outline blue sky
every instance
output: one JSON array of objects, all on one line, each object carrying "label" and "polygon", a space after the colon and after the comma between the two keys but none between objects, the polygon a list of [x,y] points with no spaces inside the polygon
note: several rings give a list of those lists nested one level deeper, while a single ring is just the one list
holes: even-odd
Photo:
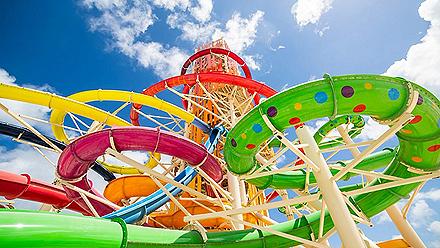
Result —
[{"label": "blue sky", "polygon": [[[439,96],[440,90],[440,0],[412,1],[353,1],[343,0],[279,1],[275,4],[271,1],[192,1],[188,0],[170,1],[159,0],[130,3],[123,1],[84,1],[0,1],[0,80],[52,90],[64,96],[87,89],[122,89],[138,92],[167,76],[176,75],[183,61],[191,54],[196,45],[214,38],[224,37],[233,51],[239,53],[251,65],[254,78],[267,84],[278,90],[320,77],[325,73],[335,75],[355,73],[388,74],[402,76],[420,83]],[[427,184],[409,216],[422,237],[430,247],[440,247],[440,191],[437,180]],[[399,234],[385,218],[375,218],[377,225],[372,229],[364,228],[367,236],[374,240],[384,240]],[[27,149],[11,144],[6,138],[0,138],[1,152],[8,151],[16,156],[27,153]],[[0,160],[0,166],[19,161],[6,155]],[[36,115],[45,115],[44,111],[35,110]],[[26,170],[26,166],[20,166],[17,170]],[[378,128],[372,127],[370,132],[375,132]]]}]

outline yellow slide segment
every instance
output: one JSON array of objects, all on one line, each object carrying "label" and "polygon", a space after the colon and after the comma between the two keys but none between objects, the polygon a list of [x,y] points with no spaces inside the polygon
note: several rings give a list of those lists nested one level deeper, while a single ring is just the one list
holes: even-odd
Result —
[{"label": "yellow slide segment", "polygon": [[[60,96],[55,94],[17,86],[0,83],[0,98],[24,102],[47,107],[53,110],[58,110],[64,112],[70,112],[92,119],[110,126],[128,126],[132,124],[112,114],[94,107],[75,100]],[[60,141],[67,142],[68,139],[62,127],[58,127],[54,133],[55,137]]]},{"label": "yellow slide segment", "polygon": [[[176,106],[157,98],[137,93],[118,90],[90,90],[81,92],[71,95],[68,97],[76,101],[82,102],[105,101],[114,101],[136,103],[152,107],[178,117],[187,122],[192,122],[196,116],[183,110]],[[52,129],[56,138],[58,139],[63,138],[62,141],[69,142],[65,136],[62,126],[65,116],[69,112],[74,112],[69,109],[54,109],[50,116],[50,120],[53,125]],[[98,119],[91,118],[100,122]]]},{"label": "yellow slide segment", "polygon": [[[103,161],[96,161],[101,164],[108,170],[114,173],[126,175],[139,174],[143,174],[139,170],[133,167],[116,165],[107,163]],[[158,163],[157,161],[160,161],[161,157],[161,153],[149,153],[150,157],[150,158],[145,164],[145,166],[151,169],[155,167]],[[152,154],[153,155],[155,159],[151,159]]]},{"label": "yellow slide segment", "polygon": [[[162,110],[176,116],[185,121],[190,122],[194,120],[195,116],[175,106],[164,101],[153,97],[131,92],[114,90],[92,90],[77,93],[69,97],[63,97],[52,93],[6,84],[0,83],[0,98],[24,102],[47,107],[52,110],[50,121],[54,135],[57,139],[66,143],[70,142],[62,126],[65,116],[67,112],[73,113],[90,119],[109,126],[130,126],[130,123],[108,112],[84,103],[92,101],[116,101],[137,103],[153,107],[157,109]],[[132,174],[138,172],[137,169],[114,165],[109,165],[109,169],[114,173]],[[156,159],[151,159],[147,162],[146,166],[153,168],[157,163]],[[160,161],[160,155],[155,154],[154,157]]]}]

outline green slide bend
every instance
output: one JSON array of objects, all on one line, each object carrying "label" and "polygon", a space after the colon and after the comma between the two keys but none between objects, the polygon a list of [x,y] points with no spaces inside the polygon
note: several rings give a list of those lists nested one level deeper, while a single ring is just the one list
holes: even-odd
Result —
[{"label": "green slide bend", "polygon": [[[229,169],[236,174],[244,174],[254,169],[256,165],[254,156],[260,144],[269,139],[273,135],[263,121],[260,113],[267,114],[271,122],[281,131],[292,125],[319,118],[337,115],[369,115],[379,120],[391,120],[398,117],[406,108],[411,88],[420,92],[419,101],[413,113],[416,117],[397,134],[401,146],[393,151],[383,151],[370,157],[359,165],[365,169],[388,165],[384,174],[407,178],[419,175],[408,171],[409,167],[427,171],[437,171],[440,166],[440,113],[439,100],[423,88],[400,78],[370,75],[350,75],[335,77],[331,80],[327,78],[303,84],[280,93],[268,99],[249,112],[228,134],[224,152]],[[117,220],[112,221],[94,218],[27,211],[0,210],[0,240],[3,246],[25,247],[29,246],[38,247],[92,247],[156,247],[161,246],[180,247],[290,247],[299,243],[266,232],[253,229],[223,232],[207,233],[208,240],[204,242],[199,233],[194,231],[165,230],[129,225]],[[417,183],[354,196],[352,200],[368,217],[376,215],[407,195],[417,187]],[[297,219],[271,226],[273,229],[307,239],[318,234],[320,211]],[[303,175],[293,175],[283,174],[281,179],[272,179],[271,184],[294,188],[303,186]],[[326,212],[324,232],[329,231],[333,226],[330,215]],[[388,180],[374,180],[371,185],[381,184]],[[293,183],[288,181],[295,176],[299,179]]]}]

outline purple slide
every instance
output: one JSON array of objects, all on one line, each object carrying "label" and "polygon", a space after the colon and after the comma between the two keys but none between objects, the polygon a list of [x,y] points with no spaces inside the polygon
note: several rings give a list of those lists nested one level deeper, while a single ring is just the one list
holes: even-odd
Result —
[{"label": "purple slide", "polygon": [[[144,127],[119,127],[105,130],[83,136],[67,146],[62,153],[58,161],[57,173],[60,178],[67,181],[76,186],[96,195],[101,196],[97,191],[93,189],[86,177],[86,173],[96,159],[100,156],[104,154],[106,149],[111,147],[110,139],[113,138],[116,149],[120,151],[133,150],[155,152],[172,156],[179,158],[194,166],[200,164],[201,169],[217,182],[222,179],[222,173],[221,166],[213,156],[209,153],[205,147],[188,139],[169,132],[157,129]],[[113,212],[115,209],[92,199],[89,200],[100,216]],[[89,209],[84,201],[79,194],[75,191],[65,187],[67,196],[85,209]]]}]

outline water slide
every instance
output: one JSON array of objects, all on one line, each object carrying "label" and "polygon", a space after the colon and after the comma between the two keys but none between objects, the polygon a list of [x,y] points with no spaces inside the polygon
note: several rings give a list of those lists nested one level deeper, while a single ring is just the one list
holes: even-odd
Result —
[{"label": "water slide", "polygon": [[[244,78],[239,76],[217,72],[212,72],[208,73],[198,73],[188,74],[172,77],[161,81],[149,87],[142,92],[143,95],[153,96],[162,91],[168,88],[176,87],[181,85],[185,86],[186,85],[192,86],[200,82],[209,82],[213,84],[224,84],[246,88],[249,92],[255,92],[254,94],[258,95],[259,94],[264,96],[269,97],[277,93],[275,90],[263,83],[254,80],[250,78]],[[140,110],[143,106],[139,104],[133,104],[133,107],[130,113],[130,119],[133,125],[139,126],[139,113],[134,109]],[[184,100],[183,100],[184,108],[188,103]]]},{"label": "water slide", "polygon": [[[151,128],[130,128],[119,128],[109,129],[89,134],[78,139],[73,142],[64,150],[59,159],[57,170],[60,179],[65,180],[82,189],[100,195],[91,186],[86,177],[86,173],[92,162],[105,153],[106,149],[110,148],[114,145],[117,151],[131,150],[135,150],[155,152],[172,156],[182,159],[193,166],[197,166],[214,180],[218,181],[222,178],[221,169],[219,164],[206,148],[189,140],[169,132]],[[91,199],[91,203],[99,215],[108,218],[113,218],[117,216],[124,219],[127,222],[133,222],[142,217],[145,213],[145,205],[150,203],[152,198],[156,200],[151,203],[157,208],[167,202],[162,192],[156,192],[145,199],[137,203],[117,211],[111,207]],[[196,173],[196,171],[188,167],[176,177],[175,181],[184,184],[188,184],[193,178]],[[65,187],[67,196],[88,210],[87,205],[77,192],[69,188]],[[170,192],[179,190],[172,185],[166,185]],[[160,199],[162,204],[157,204]]]},{"label": "water slide", "polygon": [[[4,135],[9,136],[20,141],[24,141],[29,143],[48,148],[52,148],[48,144],[28,129],[11,124],[0,121],[0,134]],[[96,162],[91,167],[92,171],[93,170],[101,176],[106,181],[110,181],[116,178],[114,175],[100,164]],[[62,150],[67,146],[65,144],[57,140],[47,136],[45,136],[49,141]],[[0,183],[0,188],[2,186]]]},{"label": "water slide", "polygon": [[[130,102],[138,104],[146,105],[176,116],[189,124],[192,124],[203,131],[211,134],[210,139],[207,144],[209,150],[213,150],[224,130],[218,128],[213,130],[202,121],[193,115],[173,105],[159,99],[146,95],[126,91],[108,90],[93,90],[81,92],[72,95],[67,98],[53,94],[11,85],[1,84],[0,86],[4,94],[0,94],[0,97],[50,107],[52,111],[50,118],[54,135],[59,139],[67,143],[70,141],[63,128],[64,120],[67,112],[78,114],[107,125],[113,125],[126,126],[130,124],[116,116],[86,104],[83,102],[102,101],[109,101]],[[128,222],[134,222],[138,220],[145,214],[155,210],[167,202],[169,198],[165,196],[163,192],[159,191],[136,204],[109,214],[107,218],[121,217]],[[187,168],[174,179],[178,182],[186,185],[195,177],[196,173],[192,168]],[[139,172],[138,170],[130,167],[123,167],[104,163],[107,167],[115,172],[119,172],[123,174],[129,174]],[[182,191],[174,186],[166,185],[166,188],[170,190],[174,195]],[[11,133],[11,131],[5,132],[11,135],[24,130],[18,129],[8,128],[15,131]],[[35,135],[30,132],[25,137],[31,136],[33,139]],[[61,146],[66,146],[58,141],[51,139]],[[218,174],[221,170],[217,167],[217,181],[219,178]],[[89,188],[95,194],[100,195],[99,193]],[[84,211],[88,211],[88,207],[84,206]],[[144,212],[147,205],[147,212]]]},{"label": "water slide", "polygon": [[23,174],[19,175],[0,170],[0,196],[2,196],[9,200],[18,199],[16,198],[48,204],[49,204],[58,209],[62,209],[66,208],[75,211],[79,212],[85,215],[91,215],[90,212],[85,210],[77,204],[68,199],[63,188],[55,185],[31,178],[31,176],[27,174]]},{"label": "water slide", "polygon": [[[368,115],[384,123],[390,123],[404,113],[416,90],[420,95],[413,113],[414,118],[398,132],[399,146],[392,151],[385,151],[372,155],[377,164],[370,168],[376,168],[383,160],[384,174],[404,178],[410,178],[429,173],[439,175],[438,170],[440,166],[440,104],[438,99],[420,86],[400,78],[371,75],[347,75],[349,76],[328,77],[289,89],[275,95],[261,103],[244,117],[229,131],[225,145],[224,152],[229,170],[237,174],[245,174],[256,167],[255,155],[260,144],[272,137],[272,132],[263,120],[265,115],[277,129],[282,131],[291,126],[315,119],[340,115]],[[6,246],[58,247],[61,241],[65,247],[156,247],[160,245],[167,245],[173,247],[265,247],[290,247],[300,243],[263,231],[252,229],[233,231],[208,233],[205,241],[198,231],[171,230],[128,225],[116,218],[111,220],[27,211],[0,210],[0,238]],[[407,184],[359,194],[353,193],[352,201],[368,218],[376,215],[406,196],[418,186],[419,182],[412,182]],[[75,178],[85,173],[88,167],[96,158],[98,152],[81,150],[90,145],[88,138],[95,135],[102,140],[101,150],[108,146],[109,131],[102,131],[77,139],[78,145],[71,145],[63,152],[64,156],[60,159],[58,173],[72,171],[66,179]],[[293,220],[271,226],[272,229],[306,239],[318,233],[320,211]],[[121,128],[114,131],[122,130],[121,141],[132,132],[148,132],[142,128]],[[333,227],[333,221],[326,211],[325,217],[324,234]],[[376,179],[370,183],[369,187],[386,184],[390,180]],[[198,164],[203,156],[189,156],[189,163]],[[299,187],[304,184],[289,185],[289,182],[282,182],[292,188]],[[283,175],[286,181],[290,180],[289,175]],[[80,154],[81,162],[73,154]],[[124,149],[122,141],[119,149]],[[112,210],[101,208],[103,212]],[[371,165],[364,161],[366,167]]]}]

